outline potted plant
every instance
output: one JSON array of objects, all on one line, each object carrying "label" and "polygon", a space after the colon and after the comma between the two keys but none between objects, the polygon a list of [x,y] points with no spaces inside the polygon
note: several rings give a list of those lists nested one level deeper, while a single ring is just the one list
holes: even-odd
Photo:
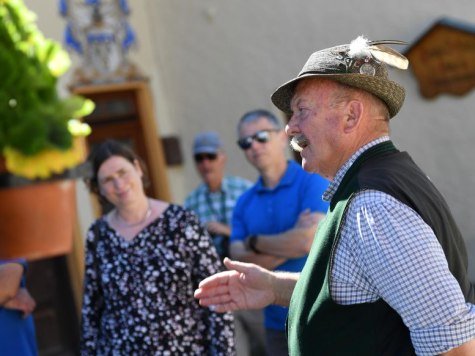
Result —
[{"label": "potted plant", "polygon": [[94,105],[90,100],[77,96],[60,97],[57,87],[58,78],[71,66],[69,56],[60,44],[45,38],[35,25],[36,15],[28,10],[21,0],[0,0],[0,77],[3,81],[0,85],[0,258],[16,257],[39,258],[67,252],[71,246],[73,226],[75,215],[75,200],[74,180],[64,178],[75,178],[86,153],[83,137],[90,132],[89,126],[81,122],[80,118],[92,112]]}]

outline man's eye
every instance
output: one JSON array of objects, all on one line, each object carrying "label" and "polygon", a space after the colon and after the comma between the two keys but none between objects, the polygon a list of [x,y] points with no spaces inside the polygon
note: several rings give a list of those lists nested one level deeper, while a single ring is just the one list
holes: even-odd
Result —
[{"label": "man's eye", "polygon": [[309,114],[310,109],[305,107],[302,107],[297,110],[299,110],[299,114],[303,116],[305,116]]}]

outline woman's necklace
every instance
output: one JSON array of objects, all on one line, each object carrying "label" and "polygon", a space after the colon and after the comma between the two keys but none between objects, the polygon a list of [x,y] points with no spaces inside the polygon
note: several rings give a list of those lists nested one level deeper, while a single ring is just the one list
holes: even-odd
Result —
[{"label": "woman's necklace", "polygon": [[126,228],[139,226],[145,222],[151,216],[152,210],[150,202],[150,198],[146,201],[148,202],[148,206],[146,211],[142,219],[137,222],[129,223],[125,222],[118,212],[117,208],[115,211],[115,218],[121,227],[126,227]]}]

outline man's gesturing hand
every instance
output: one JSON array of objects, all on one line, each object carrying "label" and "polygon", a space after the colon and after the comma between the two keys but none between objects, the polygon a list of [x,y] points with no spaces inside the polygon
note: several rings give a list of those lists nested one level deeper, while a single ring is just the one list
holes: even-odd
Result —
[{"label": "man's gesturing hand", "polygon": [[259,309],[275,302],[276,298],[274,291],[273,285],[275,277],[273,273],[257,265],[235,261],[225,258],[224,263],[229,270],[218,273],[203,280],[195,292],[195,298],[197,298],[202,306],[206,306],[218,312],[222,312],[246,309]]}]

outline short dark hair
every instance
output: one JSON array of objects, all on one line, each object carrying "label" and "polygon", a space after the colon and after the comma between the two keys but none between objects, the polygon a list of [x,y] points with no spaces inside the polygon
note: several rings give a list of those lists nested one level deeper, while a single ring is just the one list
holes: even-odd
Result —
[{"label": "short dark hair", "polygon": [[112,139],[108,139],[96,145],[93,148],[87,159],[91,166],[92,172],[91,176],[85,179],[85,182],[91,192],[95,194],[99,199],[103,211],[110,210],[110,204],[105,197],[102,196],[100,192],[98,178],[98,171],[104,162],[113,156],[118,156],[122,157],[133,164],[137,161],[141,168],[143,173],[142,180],[144,188],[148,187],[150,183],[148,176],[148,170],[143,160],[130,148],[126,145],[118,141]]},{"label": "short dark hair", "polygon": [[238,131],[238,135],[243,124],[256,121],[261,118],[266,118],[275,128],[280,130],[282,127],[281,122],[277,117],[276,115],[269,111],[264,109],[258,109],[247,112],[240,119],[237,127]]}]

